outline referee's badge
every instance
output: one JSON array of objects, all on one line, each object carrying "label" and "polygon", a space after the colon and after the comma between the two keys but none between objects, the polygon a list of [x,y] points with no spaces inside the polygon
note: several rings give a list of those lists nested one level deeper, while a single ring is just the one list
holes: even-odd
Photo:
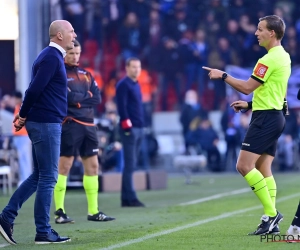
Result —
[{"label": "referee's badge", "polygon": [[264,77],[268,69],[268,66],[265,65],[261,63],[258,63],[254,71],[254,74],[259,77],[261,78],[265,78]]}]

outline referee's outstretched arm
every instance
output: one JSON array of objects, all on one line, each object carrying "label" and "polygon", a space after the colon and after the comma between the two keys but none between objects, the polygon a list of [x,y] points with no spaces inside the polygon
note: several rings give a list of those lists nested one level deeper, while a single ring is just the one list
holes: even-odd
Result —
[{"label": "referee's outstretched arm", "polygon": [[243,80],[237,79],[229,75],[225,72],[217,69],[213,69],[208,67],[203,66],[202,68],[208,71],[209,71],[208,75],[212,80],[216,79],[220,79],[224,80],[228,84],[238,91],[246,95],[248,95],[251,93],[261,85],[261,83],[250,77],[247,81]]}]

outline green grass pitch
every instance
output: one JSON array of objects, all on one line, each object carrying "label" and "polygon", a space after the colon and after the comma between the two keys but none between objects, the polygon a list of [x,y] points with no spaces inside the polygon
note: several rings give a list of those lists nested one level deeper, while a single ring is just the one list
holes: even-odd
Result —
[{"label": "green grass pitch", "polygon": [[[116,217],[116,221],[108,222],[87,222],[86,200],[84,190],[68,190],[66,195],[65,206],[67,214],[75,220],[75,224],[58,225],[54,224],[54,205],[52,205],[51,216],[51,223],[53,227],[60,235],[71,237],[72,241],[64,244],[34,245],[35,229],[33,215],[33,208],[34,196],[27,201],[22,208],[15,222],[14,237],[18,244],[17,246],[9,246],[0,236],[0,249],[29,250],[37,249],[95,250],[110,249],[143,250],[178,249],[182,250],[201,249],[251,250],[256,249],[299,249],[300,243],[290,244],[283,242],[261,242],[260,236],[247,236],[247,233],[255,229],[260,221],[263,210],[257,198],[251,191],[245,190],[247,183],[239,174],[204,174],[193,177],[194,182],[190,185],[185,185],[183,176],[168,176],[168,189],[157,191],[144,191],[138,193],[140,200],[146,204],[147,208],[120,208],[120,193],[99,193],[99,204],[100,210],[111,216]],[[277,197],[277,208],[284,216],[284,221],[280,224],[281,234],[285,233],[293,217],[300,198],[300,173],[284,174],[275,174],[278,192]],[[4,207],[10,198],[0,194],[0,210]],[[179,204],[203,198],[212,197],[195,204],[183,206]],[[235,195],[231,192],[236,190],[243,190]]]}]

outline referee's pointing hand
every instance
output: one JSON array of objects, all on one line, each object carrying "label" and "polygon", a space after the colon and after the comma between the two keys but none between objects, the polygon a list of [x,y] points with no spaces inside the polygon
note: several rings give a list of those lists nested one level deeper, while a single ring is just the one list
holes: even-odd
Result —
[{"label": "referee's pointing hand", "polygon": [[217,69],[213,69],[208,67],[203,66],[202,68],[208,71],[209,71],[208,75],[210,79],[214,80],[215,79],[222,79],[223,72],[224,73],[226,72]]}]

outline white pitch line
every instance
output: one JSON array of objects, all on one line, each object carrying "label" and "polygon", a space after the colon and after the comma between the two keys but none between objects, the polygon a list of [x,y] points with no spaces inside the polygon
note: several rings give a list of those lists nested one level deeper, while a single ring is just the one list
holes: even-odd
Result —
[{"label": "white pitch line", "polygon": [[[263,207],[260,205],[256,206],[227,213],[221,214],[221,215],[202,220],[182,226],[176,227],[172,229],[162,231],[157,233],[151,234],[135,239],[123,242],[118,244],[112,245],[106,248],[102,248],[97,250],[110,250],[119,248],[123,247],[137,243],[142,242],[146,240],[158,237],[176,232],[193,227],[205,224],[214,221],[230,217],[239,214],[245,213],[253,210],[260,209]],[[276,201],[278,203],[297,197],[299,197],[300,193],[296,193],[296,194],[291,195],[281,198]]]},{"label": "white pitch line", "polygon": [[191,205],[200,203],[213,200],[216,199],[222,198],[226,196],[230,196],[244,193],[249,192],[252,190],[249,188],[242,188],[244,189],[234,190],[236,191],[227,192],[203,198],[187,202],[181,203],[178,205],[182,206]]},{"label": "white pitch line", "polygon": [[0,248],[3,248],[10,245],[11,244],[0,244]]}]

